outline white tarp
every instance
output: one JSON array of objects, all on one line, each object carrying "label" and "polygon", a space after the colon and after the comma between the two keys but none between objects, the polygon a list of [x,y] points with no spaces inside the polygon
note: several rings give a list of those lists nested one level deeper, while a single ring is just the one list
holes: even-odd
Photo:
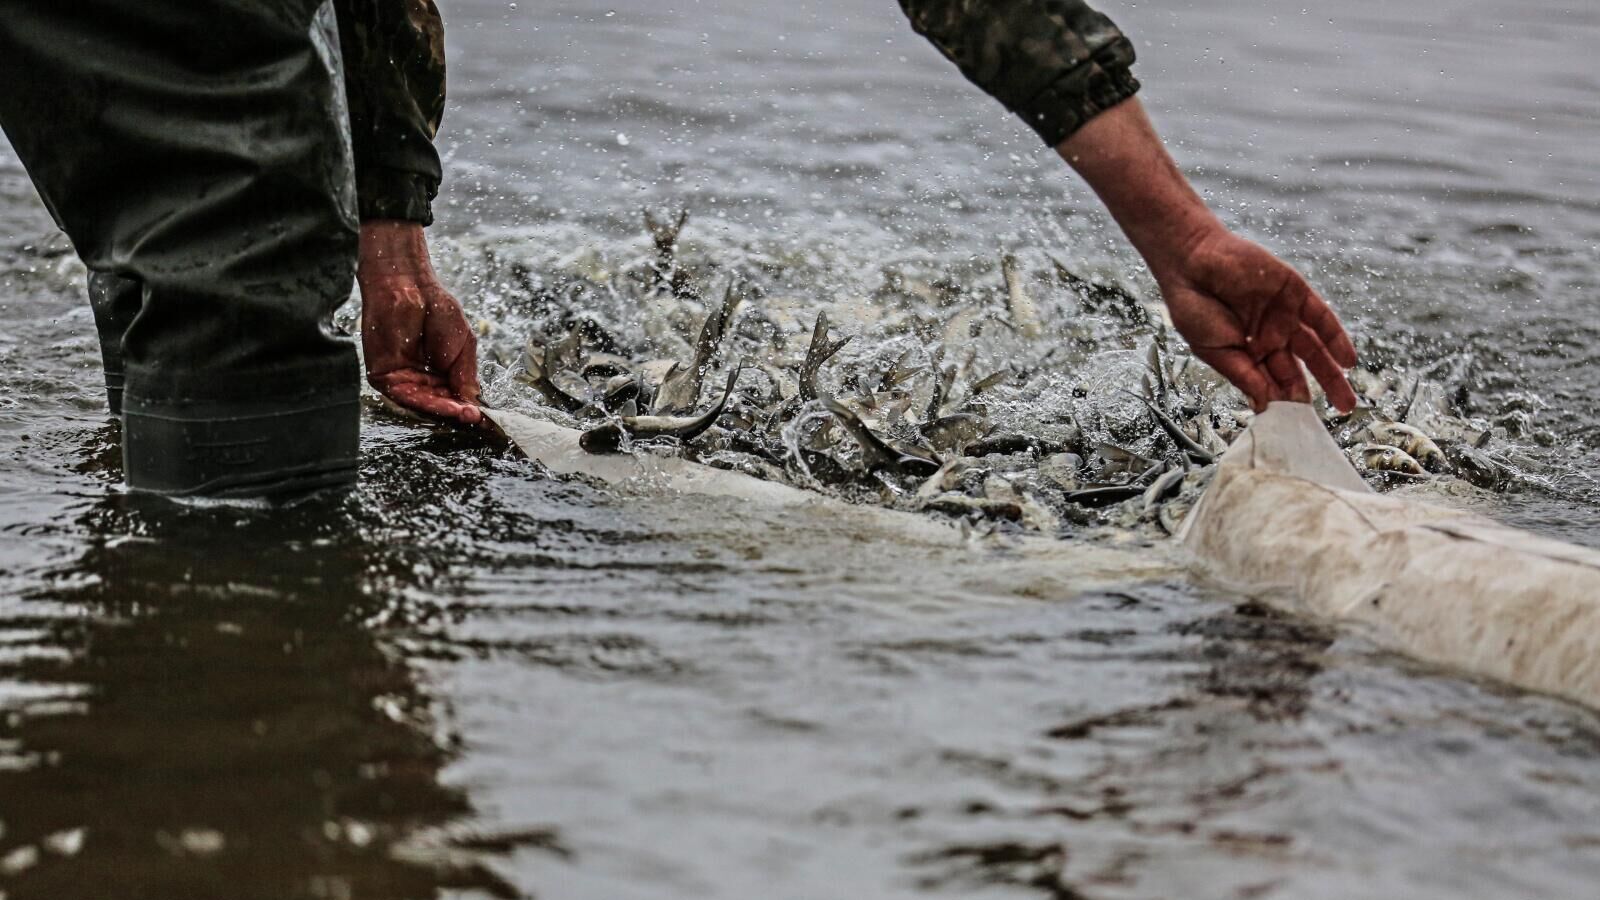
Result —
[{"label": "white tarp", "polygon": [[1476,515],[1369,491],[1306,404],[1274,403],[1228,450],[1210,487],[1185,524],[1182,538],[1204,577],[1224,587],[1302,614],[1359,625],[1381,645],[1419,658],[1600,706],[1600,553],[1502,526]]},{"label": "white tarp", "polygon": [[[970,546],[960,530],[948,520],[871,505],[851,504],[814,492],[680,459],[646,454],[592,454],[580,448],[579,431],[519,413],[486,408],[482,410],[523,453],[557,475],[577,475],[617,485],[631,491],[728,498],[743,504],[782,510],[787,519],[812,521],[835,532],[853,534],[863,542],[881,543],[888,554],[910,542],[963,553]],[[1011,537],[1001,558],[986,553],[979,574],[1005,580],[1005,570],[1049,572],[1034,588],[1030,596],[1068,596],[1076,592],[1131,582],[1171,579],[1181,574],[1175,555],[1104,543],[1066,542],[1032,535]]]},{"label": "white tarp", "polygon": [[[1181,538],[1202,578],[1295,613],[1357,625],[1382,645],[1416,657],[1600,706],[1600,552],[1536,537],[1475,515],[1369,491],[1307,405],[1278,403],[1262,413],[1225,454],[1213,482],[1186,522]],[[957,530],[927,516],[841,503],[819,494],[673,458],[630,454],[592,455],[579,448],[577,431],[520,414],[486,409],[486,413],[526,454],[553,471],[683,494],[721,496],[821,517],[873,541],[873,534],[953,546],[962,543]],[[1073,571],[1074,588],[1171,576],[1163,554],[1099,544],[1020,538],[1011,555],[1053,560]]]}]

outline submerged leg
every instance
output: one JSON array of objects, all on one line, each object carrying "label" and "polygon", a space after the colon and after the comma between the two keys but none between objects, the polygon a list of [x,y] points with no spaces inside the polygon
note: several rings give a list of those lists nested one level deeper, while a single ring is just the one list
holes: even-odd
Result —
[{"label": "submerged leg", "polygon": [[122,277],[112,273],[90,271],[88,279],[88,292],[101,347],[108,406],[112,416],[121,416],[125,376],[122,341],[140,307],[143,288],[138,281]]},{"label": "submerged leg", "polygon": [[124,472],[131,487],[167,493],[252,494],[353,482],[357,452],[359,375],[353,343],[331,327],[332,312],[349,298],[358,229],[349,135],[333,10],[319,0],[187,0],[178,4],[140,0],[77,0],[13,5],[0,22],[0,122],[53,214],[93,273],[97,320],[103,336],[122,328],[121,343],[105,342],[108,377],[123,368]]}]

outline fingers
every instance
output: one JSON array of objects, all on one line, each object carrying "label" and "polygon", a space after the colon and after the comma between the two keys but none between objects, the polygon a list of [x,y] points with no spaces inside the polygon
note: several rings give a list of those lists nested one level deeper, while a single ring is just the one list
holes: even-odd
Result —
[{"label": "fingers", "polygon": [[[1331,360],[1343,368],[1354,368],[1359,360],[1352,342],[1337,316],[1323,299],[1308,284],[1301,309],[1301,321],[1309,328],[1326,350]],[[1313,365],[1312,370],[1326,389],[1327,382]]]},{"label": "fingers", "polygon": [[1302,327],[1291,343],[1291,350],[1303,361],[1325,391],[1329,402],[1342,412],[1348,413],[1356,406],[1357,398],[1342,369],[1318,335],[1310,327]]},{"label": "fingers", "polygon": [[1311,400],[1309,387],[1299,363],[1289,349],[1279,349],[1268,356],[1264,361],[1264,365],[1278,388],[1278,398],[1308,404]]},{"label": "fingers", "polygon": [[398,404],[421,413],[469,425],[478,425],[483,415],[475,403],[459,400],[451,395],[451,390],[439,376],[415,371],[407,371],[369,379],[375,388]]},{"label": "fingers", "polygon": [[1202,349],[1196,348],[1197,355],[1242,392],[1256,412],[1264,411],[1270,401],[1280,399],[1278,387],[1268,376],[1265,370],[1254,362],[1249,355],[1240,350],[1228,348]]}]

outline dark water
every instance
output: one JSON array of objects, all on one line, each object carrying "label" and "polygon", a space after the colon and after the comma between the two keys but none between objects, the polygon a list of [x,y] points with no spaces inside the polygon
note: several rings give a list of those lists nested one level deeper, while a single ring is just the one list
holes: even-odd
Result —
[{"label": "dark water", "polygon": [[[937,532],[880,532],[836,519],[558,483],[492,443],[375,418],[366,428],[362,488],[351,497],[276,509],[147,502],[121,494],[80,274],[9,154],[0,160],[0,896],[13,898],[834,897],[1592,897],[1600,867],[1600,719],[1574,706],[1422,669],[1343,635],[1189,587],[1157,548],[1007,548]],[[1531,411],[1526,450],[1545,485],[1505,497],[1496,516],[1594,545],[1600,336],[1588,310],[1600,294],[1599,11],[1573,2],[1348,2],[1332,11],[1250,1],[1106,6],[1139,43],[1147,102],[1197,182],[1233,222],[1301,265],[1347,316],[1369,352],[1422,364],[1465,350],[1473,360],[1462,405],[1476,416]],[[932,267],[990,277],[996,250],[1050,251],[1149,289],[1087,191],[906,29],[892,2],[485,3],[448,6],[453,71],[437,252],[472,311],[498,313],[505,286],[474,275],[486,247],[549,270],[645,251],[637,208],[688,204],[699,244],[735,264],[801,259],[813,293],[867,296],[885,265]],[[519,400],[491,367],[491,395]]]}]

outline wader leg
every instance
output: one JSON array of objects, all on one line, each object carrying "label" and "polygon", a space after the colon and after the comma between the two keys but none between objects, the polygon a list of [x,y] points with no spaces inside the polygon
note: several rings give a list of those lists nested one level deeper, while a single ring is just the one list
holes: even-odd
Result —
[{"label": "wader leg", "polygon": [[[9,4],[0,22],[0,122],[47,205],[95,276],[97,324],[104,330],[122,327],[124,465],[130,487],[166,493],[256,494],[353,482],[357,455],[359,370],[352,341],[332,330],[331,315],[351,294],[357,234],[354,179],[334,14],[331,5],[313,0],[78,0]],[[131,284],[142,290],[135,314],[123,323]]]},{"label": "wader leg", "polygon": [[140,308],[143,289],[139,282],[110,273],[90,271],[88,279],[88,293],[96,324],[102,355],[109,410],[113,416],[121,416],[125,376],[122,346],[123,338]]}]

